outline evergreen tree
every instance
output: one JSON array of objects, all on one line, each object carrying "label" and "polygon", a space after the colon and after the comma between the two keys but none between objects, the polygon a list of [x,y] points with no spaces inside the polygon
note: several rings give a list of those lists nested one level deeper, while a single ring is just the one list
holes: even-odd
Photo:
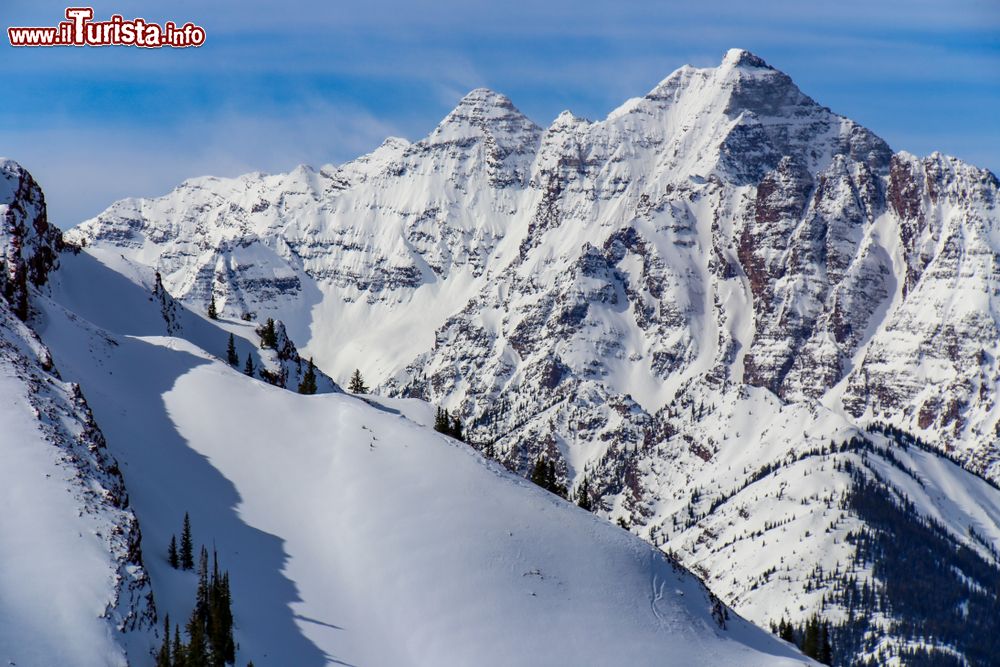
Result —
[{"label": "evergreen tree", "polygon": [[365,384],[359,369],[355,369],[350,380],[349,387],[349,392],[356,394],[365,394],[369,393],[369,389]]},{"label": "evergreen tree", "polygon": [[268,318],[264,326],[259,331],[261,339],[260,347],[273,349],[277,347],[277,342],[274,318]]},{"label": "evergreen tree", "polygon": [[211,296],[210,302],[207,313],[209,319],[216,320],[218,319],[218,315],[215,300],[214,291]]},{"label": "evergreen tree", "polygon": [[539,456],[534,465],[530,479],[533,483],[543,488],[548,488],[548,468],[544,457]]},{"label": "evergreen tree", "polygon": [[156,667],[173,667],[173,661],[171,657],[171,639],[169,615],[166,615],[164,621],[164,639],[156,658]]},{"label": "evergreen tree", "polygon": [[548,460],[545,472],[545,482],[544,487],[551,492],[564,498],[566,497],[567,491],[566,487],[558,482],[556,470],[556,465],[554,461]]},{"label": "evergreen tree", "polygon": [[230,366],[235,367],[238,365],[238,355],[235,346],[234,335],[230,333],[227,346],[227,361]]},{"label": "evergreen tree", "polygon": [[449,435],[454,438],[460,441],[464,441],[464,437],[462,425],[459,418],[456,414],[452,419],[452,421],[449,430]]},{"label": "evergreen tree", "polygon": [[248,351],[246,362],[243,369],[244,374],[250,377],[254,377],[254,367],[251,354]]},{"label": "evergreen tree", "polygon": [[786,622],[784,618],[782,618],[779,624],[778,633],[780,638],[791,643],[795,644],[795,638],[793,628],[791,624]]},{"label": "evergreen tree", "polygon": [[181,640],[180,633],[180,625],[175,625],[174,631],[173,652],[173,667],[186,667],[187,663],[186,658],[186,648]]},{"label": "evergreen tree", "polygon": [[189,643],[185,646],[181,641],[179,631],[175,630],[172,667],[221,667],[235,663],[235,643],[233,637],[233,621],[229,575],[220,571],[217,553],[213,551],[212,568],[210,573],[207,549],[202,545],[199,556],[198,581],[194,605],[186,627]]},{"label": "evergreen tree", "polygon": [[592,505],[590,497],[589,481],[588,476],[585,475],[577,492],[577,503],[579,507],[588,511],[592,511]]},{"label": "evergreen tree", "polygon": [[231,608],[232,603],[231,598],[231,592],[228,571],[223,576],[221,590],[220,615],[222,626],[222,637],[224,641],[224,653],[225,661],[230,664],[235,663],[235,644],[232,633],[233,623],[233,618]]},{"label": "evergreen tree", "polygon": [[817,658],[819,651],[819,630],[817,618],[815,616],[806,623],[801,648],[802,652],[807,656],[813,658]]},{"label": "evergreen tree", "polygon": [[204,628],[204,624],[198,616],[198,610],[196,607],[193,611],[187,626],[189,640],[185,652],[185,663],[186,667],[209,667],[208,650]]},{"label": "evergreen tree", "polygon": [[439,406],[436,412],[436,416],[434,425],[434,429],[439,432],[447,434],[450,429],[450,418],[448,412]]},{"label": "evergreen tree", "polygon": [[232,634],[233,619],[231,609],[231,602],[228,573],[220,574],[218,564],[217,554],[213,553],[213,571],[208,590],[208,613],[207,632],[211,649],[211,656],[213,665],[221,665],[235,662],[235,646]]},{"label": "evergreen tree", "polygon": [[315,394],[317,390],[317,386],[315,368],[312,357],[310,358],[308,367],[298,387],[298,393],[303,394]]},{"label": "evergreen tree", "polygon": [[833,653],[830,638],[830,630],[828,621],[823,621],[820,629],[819,644],[819,651],[816,657],[819,662],[826,665],[833,665]]},{"label": "evergreen tree", "polygon": [[190,520],[188,513],[185,513],[183,524],[182,535],[181,539],[180,560],[181,568],[185,570],[190,570],[194,568],[193,553],[193,544],[191,534]]},{"label": "evergreen tree", "polygon": [[195,612],[203,627],[207,625],[209,614],[209,589],[208,566],[208,555],[206,547],[202,546],[199,555],[198,584],[196,595]]},{"label": "evergreen tree", "polygon": [[168,562],[173,569],[178,569],[179,565],[179,559],[175,535],[172,534],[168,549]]}]

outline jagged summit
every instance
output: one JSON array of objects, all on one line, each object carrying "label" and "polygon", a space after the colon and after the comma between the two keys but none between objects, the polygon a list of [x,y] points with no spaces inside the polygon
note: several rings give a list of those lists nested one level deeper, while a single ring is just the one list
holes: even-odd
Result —
[{"label": "jagged summit", "polygon": [[452,180],[465,180],[472,174],[485,170],[492,186],[500,188],[527,183],[531,161],[537,150],[543,130],[518,110],[506,96],[485,88],[477,88],[466,95],[427,138],[417,143],[415,150],[420,156],[427,152],[436,154],[441,162],[434,168],[457,172]]},{"label": "jagged summit", "polygon": [[391,136],[385,139],[376,150],[377,151],[383,149],[396,149],[409,147],[410,143],[407,139],[401,137]]},{"label": "jagged summit", "polygon": [[513,105],[508,97],[503,94],[486,87],[477,87],[465,95],[459,102],[457,106],[460,108],[481,107],[492,107],[496,106],[508,108],[513,108]]},{"label": "jagged summit", "polygon": [[0,172],[5,173],[24,172],[23,168],[19,163],[12,159],[0,156]]},{"label": "jagged summit", "polygon": [[507,96],[484,87],[480,87],[471,91],[462,98],[455,107],[441,122],[438,129],[456,126],[470,125],[482,127],[507,124],[512,127],[529,128],[538,128],[535,124],[517,108]]},{"label": "jagged summit", "polygon": [[739,66],[753,68],[774,69],[760,57],[747,50],[739,48],[733,48],[728,50],[720,65],[725,66]]}]

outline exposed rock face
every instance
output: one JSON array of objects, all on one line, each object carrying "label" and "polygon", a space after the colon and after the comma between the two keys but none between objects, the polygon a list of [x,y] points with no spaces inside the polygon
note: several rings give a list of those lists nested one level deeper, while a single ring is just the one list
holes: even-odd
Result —
[{"label": "exposed rock face", "polygon": [[[923,160],[893,151],[875,134],[809,99],[788,77],[747,51],[731,50],[718,68],[680,68],[643,97],[628,101],[602,121],[591,122],[564,112],[542,131],[497,93],[476,89],[426,138],[413,144],[391,140],[370,155],[346,165],[284,175],[194,180],[161,199],[122,201],[70,232],[71,238],[124,253],[159,268],[171,293],[205,307],[210,289],[226,310],[280,317],[318,363],[344,377],[359,364],[387,395],[421,397],[461,414],[471,439],[523,474],[539,455],[549,456],[571,489],[587,474],[600,499],[599,510],[693,564],[711,553],[721,563],[737,549],[733,528],[760,498],[728,502],[763,477],[877,420],[903,427],[978,472],[1000,481],[997,266],[1000,232],[997,179],[991,173],[936,154]],[[725,581],[710,573],[725,598],[760,622],[781,616],[738,567]],[[834,533],[813,528],[803,538],[815,553],[833,552]],[[788,606],[789,615],[808,615],[823,602],[808,594]],[[846,484],[845,477],[816,475],[821,497]],[[829,509],[803,490],[800,500],[817,522]],[[782,561],[790,591],[806,581],[795,565]]]},{"label": "exposed rock face", "polygon": [[997,460],[1000,423],[995,409],[1000,371],[998,364],[998,271],[1000,267],[997,242],[998,218],[997,199],[1000,188],[994,174],[937,154],[923,160],[904,154],[894,156],[888,189],[892,217],[898,218],[900,300],[868,344],[858,369],[850,375],[843,404],[854,417],[888,420],[935,442],[946,451],[954,451],[972,469],[997,480],[1000,476]]},{"label": "exposed rock face", "polygon": [[0,247],[3,253],[0,257],[0,292],[12,307],[16,315],[22,320],[28,317],[28,283],[41,287],[46,281],[49,271],[56,265],[58,253],[62,247],[62,235],[58,229],[48,224],[44,196],[40,188],[28,172],[15,162],[8,160],[0,160]]}]

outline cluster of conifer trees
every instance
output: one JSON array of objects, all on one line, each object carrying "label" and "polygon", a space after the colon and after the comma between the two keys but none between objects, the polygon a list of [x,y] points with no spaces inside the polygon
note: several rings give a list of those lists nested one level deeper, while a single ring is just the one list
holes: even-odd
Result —
[{"label": "cluster of conifer trees", "polygon": [[556,471],[555,462],[544,456],[539,456],[534,465],[530,478],[533,483],[563,498],[567,498],[567,489],[565,485],[559,483]]},{"label": "cluster of conifer trees", "polygon": [[592,496],[590,488],[589,476],[585,475],[581,483],[576,492],[576,501],[578,506],[588,511],[593,511],[594,507],[593,506]]},{"label": "cluster of conifer trees", "polygon": [[265,324],[256,330],[260,337],[260,349],[275,349],[277,346],[277,338],[274,318],[267,318]]},{"label": "cluster of conifer trees", "polygon": [[811,619],[800,625],[794,625],[783,618],[777,626],[772,626],[772,631],[784,640],[794,644],[807,656],[825,665],[833,665],[834,661],[829,622],[814,615]]},{"label": "cluster of conifer trees", "polygon": [[453,416],[445,409],[438,407],[436,413],[434,428],[437,431],[443,433],[460,441],[465,441],[462,424],[457,414]]},{"label": "cluster of conifer trees", "polygon": [[[172,636],[169,614],[164,618],[164,639],[156,658],[156,667],[222,667],[235,663],[235,644],[233,638],[233,624],[231,590],[228,572],[220,572],[217,553],[213,552],[212,568],[210,573],[208,551],[203,545],[200,550],[197,587],[194,607],[184,629],[187,639],[186,643],[182,640],[180,624],[174,624]],[[185,513],[180,548],[177,547],[176,538],[172,536],[167,559],[173,568],[187,570],[193,569],[193,547],[189,515]]]},{"label": "cluster of conifer trees", "polygon": [[[258,369],[254,366],[251,354],[248,352],[243,371],[248,377],[254,377],[256,373],[260,373],[262,379],[279,386],[284,386],[286,379],[283,372],[271,373],[265,369]],[[310,358],[307,369],[298,385],[297,392],[303,394],[315,394],[318,388],[317,384],[316,369],[312,358]],[[227,363],[234,368],[239,365],[239,357],[236,349],[234,335],[230,333],[227,345],[226,356]],[[272,348],[275,343],[274,322],[269,318],[268,323],[260,330],[263,348],[266,336]]]},{"label": "cluster of conifer trees", "polygon": [[[559,482],[555,462],[544,455],[540,455],[536,460],[529,479],[537,485],[563,498],[571,499],[567,487]],[[594,511],[594,500],[590,485],[589,475],[585,475],[575,493],[575,501],[578,506],[588,511]]]},{"label": "cluster of conifer trees", "polygon": [[298,393],[303,394],[315,394],[317,390],[317,385],[315,367],[312,357],[310,357],[307,369],[301,381],[298,386]]}]

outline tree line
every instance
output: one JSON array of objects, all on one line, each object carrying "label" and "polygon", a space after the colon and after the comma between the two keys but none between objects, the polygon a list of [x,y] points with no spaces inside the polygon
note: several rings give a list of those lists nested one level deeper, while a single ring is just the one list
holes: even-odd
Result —
[{"label": "tree line", "polygon": [[[206,546],[201,546],[199,554],[198,582],[192,611],[184,627],[183,637],[180,624],[173,624],[172,633],[169,614],[164,617],[164,637],[160,648],[156,655],[156,667],[224,667],[235,663],[236,646],[233,637],[232,599],[229,572],[220,570],[217,552],[213,549],[211,571],[209,567],[209,555]],[[168,563],[175,569],[194,570],[193,544],[189,514],[185,513],[179,547],[175,535],[172,534],[167,556]]]}]

